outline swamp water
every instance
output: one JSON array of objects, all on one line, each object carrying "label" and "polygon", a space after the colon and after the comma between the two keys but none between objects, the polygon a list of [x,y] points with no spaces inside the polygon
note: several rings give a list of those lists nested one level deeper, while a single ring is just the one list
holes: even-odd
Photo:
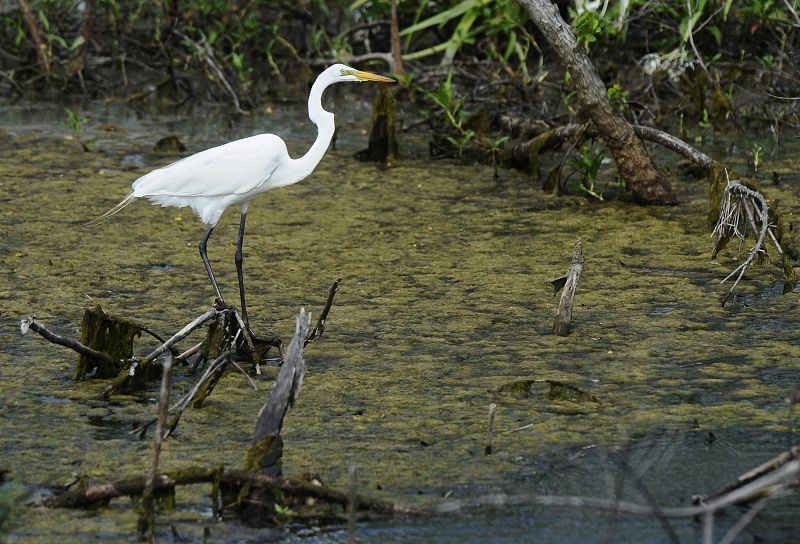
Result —
[{"label": "swamp water", "polygon": [[[337,103],[338,143],[307,181],[260,196],[250,207],[244,251],[248,304],[255,332],[290,336],[300,306],[318,314],[332,280],[343,279],[322,340],[307,347],[305,389],[285,420],[285,473],[315,473],[332,486],[348,487],[350,465],[357,466],[359,492],[407,504],[451,509],[453,513],[429,518],[399,518],[359,524],[359,542],[604,542],[612,532],[616,542],[667,541],[656,519],[622,516],[617,525],[604,513],[532,506],[514,498],[540,493],[609,497],[620,470],[613,460],[628,444],[629,462],[653,464],[641,479],[662,506],[688,505],[692,495],[711,493],[749,468],[786,449],[789,442],[785,397],[799,384],[800,360],[796,292],[781,296],[781,270],[768,264],[750,270],[725,308],[718,304],[728,288],[718,282],[738,264],[734,245],[712,262],[704,180],[676,180],[679,207],[652,208],[544,194],[522,174],[503,170],[496,182],[491,168],[427,161],[424,145],[407,144],[400,164],[390,169],[356,162],[351,155],[366,144],[365,126],[350,120],[369,117],[368,105]],[[190,152],[276,127],[297,157],[315,136],[303,110],[276,111],[230,122],[197,111],[180,118],[95,109],[81,137],[95,142],[86,154],[62,124],[62,110],[8,107],[0,135],[0,451],[11,482],[3,487],[21,503],[50,485],[66,485],[79,476],[95,484],[146,470],[151,442],[128,437],[127,431],[156,414],[156,384],[144,395],[99,400],[105,381],[71,382],[75,355],[32,334],[20,336],[19,320],[30,313],[56,333],[77,337],[84,307],[99,303],[111,314],[134,318],[165,336],[209,308],[212,292],[196,249],[205,227],[187,211],[136,202],[103,226],[79,227],[120,201],[138,175],[183,156],[151,151],[159,138],[176,134]],[[277,371],[268,367],[254,392],[242,375],[229,371],[201,410],[188,410],[162,451],[160,467],[241,465],[260,408]],[[212,520],[208,485],[178,489],[176,511],[158,516],[158,540],[346,542],[346,528],[259,530]],[[133,540],[137,515],[125,498],[104,508],[91,511],[15,508],[7,540],[14,542]],[[557,301],[549,281],[566,272],[576,237],[583,238],[586,263],[578,291],[572,334],[564,339],[549,334]],[[239,213],[229,210],[209,241],[209,254],[225,297],[238,302],[233,260]],[[745,535],[787,542],[800,530],[797,495],[771,503]],[[800,210],[800,185],[794,144],[764,167],[781,173],[780,185],[763,184],[768,198],[781,198],[783,213]],[[591,394],[596,400],[551,400],[544,379],[564,382]],[[496,432],[528,428],[495,436],[493,456],[483,455],[488,405],[497,403]],[[673,524],[683,542],[701,541],[701,526],[689,521]],[[717,521],[718,539],[743,511],[731,509]],[[505,391],[518,380],[537,380],[527,395]],[[186,391],[193,381],[178,368],[173,395]],[[143,354],[154,343],[145,335],[135,346]],[[741,156],[715,155],[743,169]],[[676,171],[673,154],[658,157]],[[646,502],[630,490],[626,498]]]}]

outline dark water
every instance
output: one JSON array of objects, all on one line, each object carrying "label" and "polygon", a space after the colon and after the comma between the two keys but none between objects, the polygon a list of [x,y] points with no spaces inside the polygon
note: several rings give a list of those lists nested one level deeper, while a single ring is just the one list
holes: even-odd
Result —
[{"label": "dark water", "polygon": [[[732,304],[719,306],[726,287],[718,281],[737,265],[735,246],[712,262],[704,180],[675,179],[680,207],[650,208],[543,194],[526,176],[504,170],[496,183],[491,168],[427,161],[424,142],[407,142],[404,159],[391,170],[355,162],[351,154],[364,146],[368,106],[334,96],[330,108],[337,111],[338,143],[307,181],[257,198],[249,209],[245,255],[250,309],[255,328],[288,336],[301,305],[317,314],[333,279],[344,278],[322,341],[308,347],[305,390],[285,421],[286,474],[315,473],[334,486],[348,486],[350,465],[357,465],[360,492],[427,508],[460,507],[448,515],[364,522],[356,532],[361,542],[604,542],[614,526],[613,542],[668,541],[657,520],[582,511],[534,506],[523,496],[557,494],[608,497],[621,470],[615,460],[630,446],[634,462],[650,464],[641,481],[663,506],[686,506],[694,494],[709,494],[749,468],[783,451],[789,443],[785,397],[797,386],[800,366],[796,292],[782,297],[780,269],[766,264],[748,271]],[[108,223],[89,230],[78,227],[120,201],[138,175],[182,156],[152,151],[156,140],[176,134],[191,151],[261,131],[278,131],[296,157],[315,136],[302,111],[282,106],[237,120],[195,109],[168,116],[95,105],[79,138],[92,141],[93,153],[84,153],[62,122],[61,108],[8,107],[0,134],[0,297],[0,451],[20,502],[48,485],[68,483],[80,475],[95,483],[146,470],[150,444],[129,437],[127,431],[155,414],[155,386],[143,396],[98,400],[104,382],[70,382],[74,356],[34,335],[20,336],[18,319],[31,313],[57,333],[76,336],[84,306],[100,302],[112,314],[137,318],[162,334],[172,333],[209,307],[213,297],[196,250],[204,227],[187,211],[135,203]],[[165,443],[161,466],[239,464],[275,371],[267,368],[255,393],[241,374],[228,374],[203,409],[186,412],[176,436]],[[108,508],[87,512],[18,508],[9,537],[10,541],[128,540],[135,532],[136,514],[126,500],[116,500]],[[212,521],[207,485],[178,491],[178,510],[158,518],[161,539],[174,540],[171,527],[195,541],[255,541],[346,542],[347,529],[261,531]],[[583,238],[586,263],[570,338],[550,335],[556,302],[548,281],[566,272],[575,237]],[[224,296],[236,301],[233,255],[239,217],[233,209],[224,216],[208,247]],[[744,540],[787,541],[798,528],[795,496],[779,500],[759,515]],[[788,211],[800,210],[795,149],[785,148],[763,168],[780,172],[782,183],[763,188]],[[591,393],[599,402],[551,401],[545,380],[562,381]],[[496,402],[498,433],[533,424],[523,431],[496,435],[493,456],[483,455],[488,405]],[[701,541],[701,527],[690,521],[673,524],[682,542]],[[520,379],[537,380],[527,398],[502,392],[502,386]],[[718,539],[742,512],[732,508],[718,522]],[[192,379],[177,373],[174,393],[186,391]],[[742,166],[743,152],[717,157]],[[674,156],[660,155],[660,161],[676,172]],[[642,496],[626,486],[626,498],[642,503]],[[141,353],[153,344],[145,336],[136,346]],[[719,140],[708,147],[728,150]]]}]

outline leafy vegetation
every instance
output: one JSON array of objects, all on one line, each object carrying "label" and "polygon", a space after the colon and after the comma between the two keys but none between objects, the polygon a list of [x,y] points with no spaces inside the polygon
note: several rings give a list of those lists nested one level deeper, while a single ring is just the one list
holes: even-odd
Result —
[{"label": "leafy vegetation", "polygon": [[[307,83],[320,66],[339,60],[377,71],[393,71],[397,59],[402,59],[407,96],[419,101],[416,111],[430,110],[426,124],[434,134],[437,154],[496,162],[501,145],[511,137],[497,122],[504,117],[539,118],[552,125],[579,115],[570,78],[558,67],[517,0],[396,0],[398,51],[392,51],[392,0],[314,0],[303,4],[286,0],[227,2],[217,0],[87,1],[76,5],[55,0],[25,0],[29,10],[6,8],[0,15],[0,94],[9,95],[67,92],[93,96],[124,95],[130,101],[145,99],[168,105],[192,99],[234,102],[236,111],[252,109],[270,96],[301,100]],[[581,44],[591,55],[607,85],[610,102],[632,121],[656,124],[681,122],[697,131],[687,137],[698,137],[704,130],[730,129],[736,116],[763,118],[775,135],[785,126],[799,123],[789,101],[767,107],[745,89],[791,98],[800,86],[792,55],[800,46],[800,0],[633,0],[606,4],[577,2],[562,10]],[[70,118],[70,130],[78,137],[79,120]]]}]

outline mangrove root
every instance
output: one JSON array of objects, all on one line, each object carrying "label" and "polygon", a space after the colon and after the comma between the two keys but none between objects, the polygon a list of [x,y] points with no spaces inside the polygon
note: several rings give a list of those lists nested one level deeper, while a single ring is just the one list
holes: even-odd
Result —
[{"label": "mangrove root", "polygon": [[720,207],[719,217],[713,232],[716,242],[714,250],[714,256],[724,246],[732,236],[744,241],[749,226],[757,235],[757,240],[742,263],[720,282],[723,283],[736,275],[736,279],[722,301],[723,307],[739,283],[745,271],[753,265],[757,256],[766,254],[765,246],[768,235],[781,254],[782,250],[770,227],[768,205],[766,199],[758,192],[747,187],[738,180],[729,180]]}]

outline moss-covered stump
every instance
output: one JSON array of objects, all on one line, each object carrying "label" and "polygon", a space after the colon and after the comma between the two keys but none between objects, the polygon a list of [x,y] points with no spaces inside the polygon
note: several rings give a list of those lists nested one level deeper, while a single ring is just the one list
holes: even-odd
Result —
[{"label": "moss-covered stump", "polygon": [[368,148],[357,153],[356,157],[360,160],[367,162],[378,162],[391,163],[396,161],[399,156],[395,125],[396,102],[392,91],[386,87],[381,87],[380,93],[373,104],[372,123],[369,135]]},{"label": "moss-covered stump", "polygon": [[110,358],[117,362],[115,366],[109,359],[97,359],[84,354],[79,354],[77,365],[73,374],[73,379],[78,380],[83,379],[88,374],[94,373],[95,378],[109,378],[117,376],[123,365],[123,361],[130,359],[133,354],[133,342],[135,338],[141,336],[142,327],[130,320],[109,316],[99,305],[85,310],[82,323],[81,343],[99,352],[107,354]]}]

